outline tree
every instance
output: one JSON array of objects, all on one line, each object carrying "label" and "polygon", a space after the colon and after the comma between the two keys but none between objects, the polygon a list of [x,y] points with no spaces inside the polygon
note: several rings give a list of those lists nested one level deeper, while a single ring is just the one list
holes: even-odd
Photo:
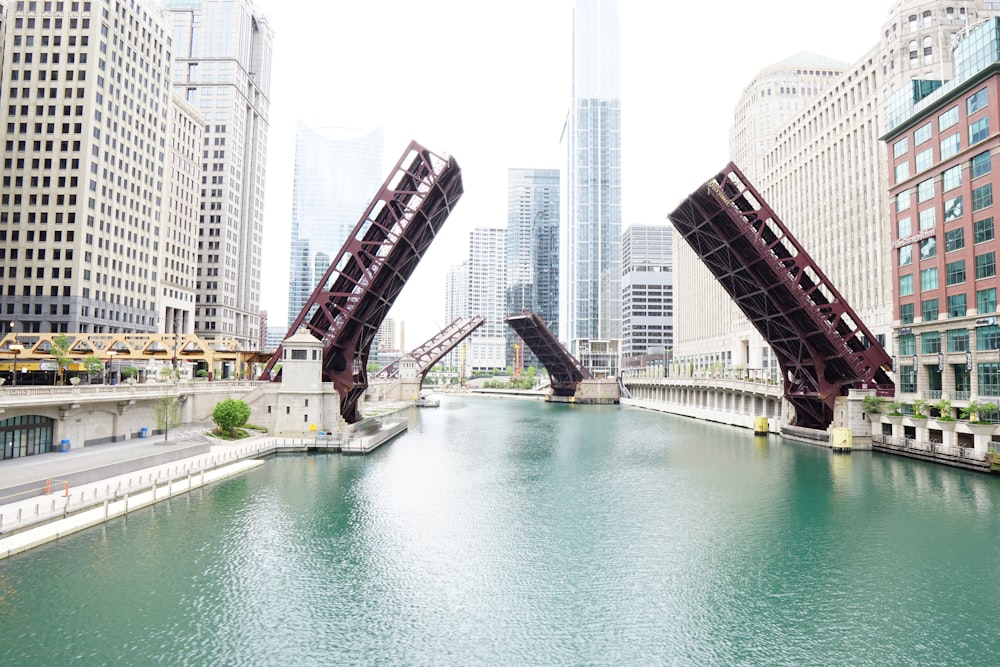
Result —
[{"label": "tree", "polygon": [[169,429],[181,425],[180,406],[180,402],[176,396],[163,396],[158,401],[156,405],[154,414],[156,421],[157,427],[163,431],[164,435],[164,442],[168,437]]},{"label": "tree", "polygon": [[224,435],[233,436],[235,429],[246,424],[249,419],[251,413],[251,409],[248,404],[243,401],[234,399],[226,399],[215,406],[212,413],[212,420],[219,428],[220,432]]},{"label": "tree", "polygon": [[121,376],[126,380],[134,378],[138,376],[139,370],[136,366],[131,365],[122,367],[120,372]]},{"label": "tree", "polygon": [[64,378],[65,368],[72,360],[70,353],[70,342],[68,336],[64,334],[60,334],[53,339],[53,343],[50,349],[50,354],[55,358],[57,365],[57,384],[64,384]]},{"label": "tree", "polygon": [[87,376],[88,384],[90,384],[93,376],[102,372],[104,368],[104,363],[98,356],[89,356],[83,361]]},{"label": "tree", "polygon": [[962,419],[966,419],[973,423],[990,423],[985,419],[988,414],[997,410],[997,405],[992,402],[987,402],[971,401],[968,406],[960,409],[960,415]]}]

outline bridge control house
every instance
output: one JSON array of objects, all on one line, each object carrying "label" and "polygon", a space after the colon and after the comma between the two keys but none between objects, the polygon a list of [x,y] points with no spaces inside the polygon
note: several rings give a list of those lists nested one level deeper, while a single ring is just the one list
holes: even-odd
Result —
[{"label": "bridge control house", "polygon": [[997,227],[1000,211],[994,203],[1000,169],[993,156],[1000,150],[1000,19],[993,18],[968,29],[954,47],[955,78],[948,82],[915,80],[890,96],[884,140],[888,149],[890,217],[892,222],[896,355],[894,359],[898,400],[909,404],[918,399],[932,403],[942,398],[950,399],[956,409],[967,406],[970,400],[1000,403],[1000,324],[998,320]]}]

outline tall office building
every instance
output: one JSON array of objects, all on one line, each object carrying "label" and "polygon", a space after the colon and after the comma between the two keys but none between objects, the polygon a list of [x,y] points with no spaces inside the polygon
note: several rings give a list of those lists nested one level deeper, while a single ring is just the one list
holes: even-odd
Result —
[{"label": "tall office building", "polygon": [[[558,335],[558,285],[559,267],[558,246],[560,191],[560,175],[557,169],[510,169],[508,173],[508,215],[506,249],[507,292],[506,313],[511,314],[529,311],[537,313],[554,333]],[[507,326],[508,358],[514,359],[513,345],[518,340],[512,329]],[[525,366],[538,364],[529,351],[525,351],[523,361]]]},{"label": "tall office building", "polygon": [[288,326],[295,320],[377,192],[383,180],[383,129],[362,134],[353,130],[314,130],[300,122],[297,126],[292,211],[292,225],[289,269]]},{"label": "tall office building", "polygon": [[5,268],[0,284],[0,306],[5,320],[14,321],[16,331],[118,332],[155,331],[161,326],[161,245],[164,241],[164,200],[169,118],[170,36],[153,4],[145,2],[55,2],[8,2],[0,107],[5,131],[0,206],[0,264]]},{"label": "tall office building", "polygon": [[571,352],[580,353],[582,341],[602,341],[600,348],[621,336],[621,120],[618,7],[616,0],[577,0],[573,16],[572,91],[568,127],[567,214],[563,222],[560,247],[560,339],[569,342]]},{"label": "tall office building", "polygon": [[969,30],[954,47],[955,74],[951,81],[917,80],[904,83],[891,98],[886,141],[891,172],[890,201],[897,344],[897,395],[904,401],[946,399],[963,402],[973,399],[996,401],[1000,396],[1000,327],[997,323],[998,289],[995,194],[1000,186],[1000,170],[992,170],[992,156],[1000,152],[1000,19],[993,18]]},{"label": "tall office building", "polygon": [[[201,156],[205,123],[202,114],[176,95],[172,93],[167,103],[170,121],[168,138],[166,207],[163,216],[163,240],[160,246],[162,253],[160,264],[161,269],[160,302],[158,309],[161,324],[157,329],[165,333],[193,333],[195,306],[197,298],[197,250],[200,209]],[[261,323],[261,332],[266,331],[266,324]]]},{"label": "tall office building", "polygon": [[506,230],[501,228],[475,228],[470,232],[469,245],[467,317],[482,315],[486,321],[467,338],[470,343],[471,352],[467,358],[470,370],[504,369],[507,365],[505,332],[506,328]]},{"label": "tall office building", "polygon": [[[902,0],[892,5],[876,45],[816,95],[775,133],[770,143],[740,132],[731,134],[731,154],[753,156],[746,162],[762,166],[753,183],[871,331],[893,353],[891,332],[894,320],[887,159],[879,137],[887,128],[886,105],[891,91],[914,79],[951,79],[952,57],[949,45],[968,25],[998,13],[994,3],[981,0],[946,2],[942,0]],[[769,348],[745,318],[729,308],[706,307],[704,285],[697,280],[678,282],[675,352],[682,368],[708,369],[713,366],[774,370],[777,366]],[[695,276],[701,265],[685,244],[678,244],[677,267],[679,274]]]},{"label": "tall office building", "polygon": [[624,365],[631,359],[641,358],[649,355],[665,355],[673,346],[673,276],[672,259],[673,227],[668,225],[633,225],[626,229],[622,237],[623,260],[623,332],[621,349]]},{"label": "tall office building", "polygon": [[[449,267],[446,276],[445,309],[444,322],[450,323],[459,318],[466,318],[471,316],[468,306],[469,300],[469,263],[467,259],[460,264]],[[459,369],[468,354],[469,344],[467,339],[446,355],[444,362],[447,367]]]},{"label": "tall office building", "polygon": [[172,29],[173,62],[171,71],[176,92],[203,114],[206,123],[202,156],[201,215],[199,231],[197,301],[194,329],[201,337],[235,339],[249,348],[257,344],[259,337],[265,159],[271,72],[272,34],[267,21],[248,0],[164,0],[163,9]]}]

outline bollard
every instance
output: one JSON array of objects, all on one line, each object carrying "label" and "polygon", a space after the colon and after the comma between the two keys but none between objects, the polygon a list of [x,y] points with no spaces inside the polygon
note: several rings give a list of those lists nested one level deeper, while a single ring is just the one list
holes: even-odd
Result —
[{"label": "bollard", "polygon": [[50,511],[53,512],[55,511],[55,497],[54,499],[53,497]]},{"label": "bollard", "polygon": [[35,516],[38,517],[39,515],[39,505],[40,504],[36,503],[35,510]]},{"label": "bollard", "polygon": [[105,499],[104,504],[104,520],[107,521],[108,519],[108,509],[109,503],[107,499]]},{"label": "bollard", "polygon": [[17,518],[17,522],[21,524],[22,518],[22,509],[24,508],[18,508]]}]

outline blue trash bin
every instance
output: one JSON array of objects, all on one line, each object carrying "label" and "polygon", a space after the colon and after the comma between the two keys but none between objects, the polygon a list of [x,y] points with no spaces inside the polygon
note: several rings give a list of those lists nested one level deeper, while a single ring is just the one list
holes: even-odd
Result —
[{"label": "blue trash bin", "polygon": [[62,439],[58,446],[57,451],[61,453],[65,453],[70,451],[70,439]]},{"label": "blue trash bin", "polygon": [[140,432],[140,438],[147,438],[148,434],[148,428],[146,427],[141,427]]}]

